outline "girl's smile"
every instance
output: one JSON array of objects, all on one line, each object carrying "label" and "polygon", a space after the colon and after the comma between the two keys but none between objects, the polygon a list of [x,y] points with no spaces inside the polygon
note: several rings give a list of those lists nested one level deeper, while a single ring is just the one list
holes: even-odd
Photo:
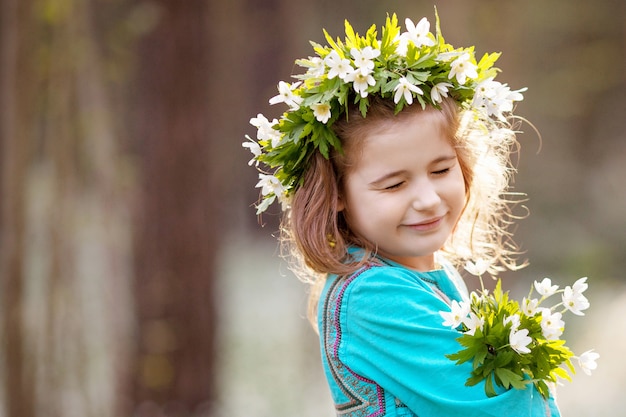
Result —
[{"label": "girl's smile", "polygon": [[438,227],[442,222],[443,216],[423,221],[418,223],[412,224],[407,224],[406,226],[416,230],[419,231],[424,231],[424,232],[432,230]]},{"label": "girl's smile", "polygon": [[373,126],[364,139],[355,164],[347,171],[339,204],[349,226],[356,234],[375,245],[379,254],[409,267],[420,270],[431,270],[434,265],[434,253],[442,247],[453,231],[465,203],[465,188],[463,176],[455,150],[446,134],[443,115],[437,110],[432,109],[427,111],[417,110],[389,122],[382,122]]}]

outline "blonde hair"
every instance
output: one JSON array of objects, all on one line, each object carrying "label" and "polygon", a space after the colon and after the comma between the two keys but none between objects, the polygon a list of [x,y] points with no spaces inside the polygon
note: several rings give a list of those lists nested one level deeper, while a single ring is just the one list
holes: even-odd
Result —
[{"label": "blonde hair", "polygon": [[[345,275],[355,272],[359,267],[368,262],[375,249],[373,244],[360,238],[349,229],[338,206],[344,178],[359,156],[358,151],[372,126],[419,111],[440,111],[447,134],[456,151],[465,182],[466,203],[455,229],[441,250],[447,259],[458,268],[468,261],[479,262],[492,274],[502,270],[518,268],[515,257],[518,253],[509,228],[515,218],[511,211],[512,202],[508,187],[515,169],[511,163],[511,155],[517,148],[516,132],[509,121],[493,121],[472,110],[459,108],[457,102],[451,99],[444,100],[439,109],[429,106],[424,109],[417,105],[407,107],[395,115],[395,104],[390,100],[372,96],[366,119],[356,107],[349,108],[346,115],[337,121],[333,127],[342,144],[343,153],[334,152],[328,160],[317,152],[311,159],[303,182],[294,192],[289,209],[285,213],[281,229],[281,241],[295,273],[303,281],[310,284],[309,307],[309,319],[316,328],[316,310],[322,287],[328,274]],[[357,246],[365,250],[366,256],[358,260],[349,259],[347,249],[351,246]]]}]

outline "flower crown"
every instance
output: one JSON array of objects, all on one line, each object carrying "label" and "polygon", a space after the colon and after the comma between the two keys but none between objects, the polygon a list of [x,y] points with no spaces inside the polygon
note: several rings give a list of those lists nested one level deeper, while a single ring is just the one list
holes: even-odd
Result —
[{"label": "flower crown", "polygon": [[493,80],[499,70],[493,66],[501,53],[485,54],[477,63],[474,53],[474,47],[456,48],[445,42],[440,30],[439,19],[435,9],[436,23],[436,34],[431,34],[429,21],[424,17],[415,25],[409,18],[405,20],[406,32],[401,33],[396,15],[387,16],[386,23],[381,29],[382,38],[378,39],[376,26],[372,25],[364,37],[357,34],[346,19],[345,24],[346,39],[334,41],[324,29],[328,47],[311,42],[317,56],[295,60],[296,64],[307,69],[305,73],[292,76],[299,81],[292,84],[282,81],[278,85],[278,94],[269,100],[269,104],[285,103],[289,108],[280,119],[271,121],[260,113],[249,122],[258,129],[256,141],[246,135],[247,141],[242,144],[254,154],[248,165],[263,163],[269,170],[260,170],[257,187],[261,189],[262,201],[257,207],[257,215],[263,212],[277,199],[286,208],[292,191],[302,183],[311,157],[317,151],[328,159],[331,148],[341,153],[341,142],[332,129],[333,123],[344,114],[351,102],[358,106],[362,116],[366,116],[370,94],[394,100],[396,113],[417,101],[424,109],[428,104],[437,107],[445,97],[451,97],[464,108],[474,111],[479,118],[505,120],[505,114],[513,111],[513,102],[523,100],[522,89],[513,91],[507,85]]}]

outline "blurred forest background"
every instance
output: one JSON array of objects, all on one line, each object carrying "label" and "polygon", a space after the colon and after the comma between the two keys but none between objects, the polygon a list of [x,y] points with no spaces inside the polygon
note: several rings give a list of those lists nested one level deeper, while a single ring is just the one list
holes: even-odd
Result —
[{"label": "blurred forest background", "polygon": [[[273,238],[278,226],[278,215],[265,215],[262,228],[254,212],[256,173],[246,165],[250,156],[240,143],[256,130],[247,123],[259,112],[277,118],[280,110],[267,105],[279,80],[287,80],[294,69],[293,60],[312,54],[308,40],[323,41],[322,28],[341,36],[346,17],[361,34],[373,23],[383,24],[387,12],[418,20],[425,15],[434,23],[433,2],[413,0],[0,0],[0,417],[215,416],[327,416],[334,415],[319,363],[316,337],[304,318],[306,289],[291,276]],[[626,304],[626,135],[624,127],[626,108],[626,3],[622,0],[461,0],[437,1],[444,36],[453,45],[477,45],[477,52],[504,51],[499,63],[511,88],[530,87],[516,112],[533,122],[542,138],[525,124],[515,191],[528,193],[529,218],[518,223],[517,238],[531,263],[527,269],[510,275],[505,285],[523,295],[532,281],[547,276],[563,286],[589,275],[591,308],[585,318],[569,318],[567,336],[577,354],[594,347],[601,354],[598,371],[591,377],[582,374],[561,388],[559,399],[564,416],[626,416],[621,390],[626,384],[626,366],[621,355],[626,339],[626,325],[622,318]]]}]

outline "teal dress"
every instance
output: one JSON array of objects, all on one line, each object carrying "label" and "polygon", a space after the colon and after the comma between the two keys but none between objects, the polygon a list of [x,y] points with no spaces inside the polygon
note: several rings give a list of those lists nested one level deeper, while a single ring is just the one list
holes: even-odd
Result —
[{"label": "teal dress", "polygon": [[439,311],[450,310],[448,303],[452,300],[462,301],[467,290],[455,271],[442,269],[425,272],[417,272],[387,260],[378,259],[349,276],[330,276],[325,284],[318,307],[318,320],[323,366],[338,416],[355,417],[409,416],[430,417],[505,417],[559,417],[560,413],[553,399],[545,400],[532,385],[524,390],[511,389],[491,398],[486,396],[483,383],[469,388],[464,384],[472,368],[470,362],[459,366],[444,356],[460,349],[457,331],[443,326]]}]

